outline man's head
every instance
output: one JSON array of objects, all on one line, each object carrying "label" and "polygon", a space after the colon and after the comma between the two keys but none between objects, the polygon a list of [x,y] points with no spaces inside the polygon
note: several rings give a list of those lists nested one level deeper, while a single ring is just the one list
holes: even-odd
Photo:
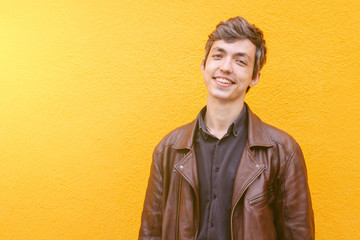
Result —
[{"label": "man's head", "polygon": [[205,57],[203,63],[203,67],[205,67],[209,54],[210,50],[212,46],[215,41],[223,40],[226,42],[231,43],[236,41],[240,39],[247,39],[251,41],[256,47],[255,59],[252,77],[256,78],[266,61],[266,49],[265,42],[262,31],[254,25],[252,25],[245,19],[241,17],[234,17],[236,18],[231,18],[224,22],[220,22],[217,26],[215,30],[210,34],[207,42],[205,48]]}]

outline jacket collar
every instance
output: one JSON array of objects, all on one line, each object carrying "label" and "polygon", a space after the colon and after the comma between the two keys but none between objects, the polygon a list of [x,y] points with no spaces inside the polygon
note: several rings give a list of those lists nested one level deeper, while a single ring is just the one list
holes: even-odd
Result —
[{"label": "jacket collar", "polygon": [[[246,103],[244,103],[244,107],[247,107],[248,119],[248,147],[258,146],[269,147],[273,146],[269,135],[265,127],[265,125],[257,115],[252,112]],[[184,133],[182,137],[173,145],[173,148],[178,149],[189,149],[189,150],[193,148],[193,141],[195,132],[197,128],[197,122],[199,122],[195,120],[188,124],[186,129],[184,129]]]}]

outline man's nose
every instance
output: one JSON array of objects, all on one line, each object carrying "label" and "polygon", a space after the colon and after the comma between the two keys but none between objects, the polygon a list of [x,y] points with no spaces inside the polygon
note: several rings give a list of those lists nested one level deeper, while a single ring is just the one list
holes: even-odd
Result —
[{"label": "man's nose", "polygon": [[233,69],[232,70],[231,59],[228,59],[224,58],[220,66],[220,70],[224,72],[228,72],[231,73]]}]

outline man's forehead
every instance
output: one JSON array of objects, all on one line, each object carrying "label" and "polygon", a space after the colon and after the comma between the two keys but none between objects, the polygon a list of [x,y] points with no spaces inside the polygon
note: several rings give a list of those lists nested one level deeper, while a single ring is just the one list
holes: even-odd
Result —
[{"label": "man's forehead", "polygon": [[239,39],[233,42],[227,42],[223,40],[219,40],[215,41],[214,42],[211,48],[211,51],[218,51],[225,52],[229,54],[236,54],[238,55],[244,53],[248,54],[250,56],[254,56],[254,55],[256,51],[256,47],[250,40],[246,39]]}]

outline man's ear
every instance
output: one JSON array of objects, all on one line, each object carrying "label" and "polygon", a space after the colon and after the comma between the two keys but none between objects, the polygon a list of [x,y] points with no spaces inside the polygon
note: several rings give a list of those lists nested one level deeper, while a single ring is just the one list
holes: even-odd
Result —
[{"label": "man's ear", "polygon": [[252,79],[249,85],[249,87],[253,87],[254,86],[259,82],[261,73],[259,72],[258,72],[255,77],[255,78]]},{"label": "man's ear", "polygon": [[204,59],[203,59],[200,64],[201,70],[203,72],[205,68],[205,63]]}]

